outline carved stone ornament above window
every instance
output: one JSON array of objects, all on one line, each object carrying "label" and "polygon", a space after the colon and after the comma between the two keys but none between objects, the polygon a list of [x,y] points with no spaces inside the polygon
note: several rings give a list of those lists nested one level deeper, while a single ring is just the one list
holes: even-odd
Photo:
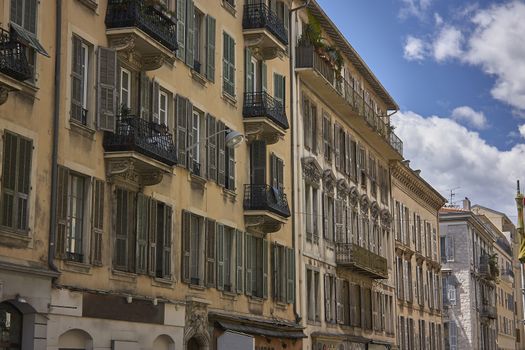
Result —
[{"label": "carved stone ornament above window", "polygon": [[196,342],[201,350],[208,350],[210,345],[210,335],[208,331],[208,312],[207,307],[209,306],[205,303],[192,300],[188,300],[186,304],[186,319],[184,333],[184,348],[191,348],[187,346],[190,341]]},{"label": "carved stone ornament above window", "polygon": [[349,195],[348,193],[349,199],[349,201],[352,206],[356,207],[359,201],[359,194],[356,186],[352,186],[349,190]]},{"label": "carved stone ornament above window", "polygon": [[338,179],[337,181],[337,185],[338,197],[343,199],[347,197],[350,191],[350,186],[346,180],[344,179]]},{"label": "carved stone ornament above window", "polygon": [[392,217],[388,209],[383,209],[380,211],[380,215],[381,223],[384,227],[389,227],[391,223]]},{"label": "carved stone ornament above window", "polygon": [[322,174],[322,169],[314,157],[305,157],[301,159],[303,171],[303,176],[305,180],[312,184],[319,185]]},{"label": "carved stone ornament above window", "polygon": [[375,220],[378,218],[380,210],[378,203],[375,200],[370,206],[370,213],[373,220]]},{"label": "carved stone ornament above window", "polygon": [[370,201],[367,195],[366,194],[362,194],[360,198],[360,208],[362,212],[368,212],[369,207],[370,205]]},{"label": "carved stone ornament above window", "polygon": [[323,172],[323,183],[325,191],[328,192],[332,193],[334,192],[334,188],[336,184],[336,178],[332,170],[328,169]]}]

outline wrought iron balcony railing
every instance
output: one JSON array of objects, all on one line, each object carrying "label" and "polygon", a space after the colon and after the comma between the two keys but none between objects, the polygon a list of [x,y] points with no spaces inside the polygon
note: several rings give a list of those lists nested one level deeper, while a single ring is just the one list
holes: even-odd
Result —
[{"label": "wrought iron balcony railing", "polygon": [[26,46],[14,39],[9,32],[1,28],[0,29],[0,72],[5,74],[17,80],[22,81],[26,80],[32,77],[33,73],[26,56]]},{"label": "wrought iron balcony railing", "polygon": [[485,304],[483,304],[480,309],[480,316],[486,318],[493,319],[497,319],[497,311],[496,307],[491,305]]},{"label": "wrought iron balcony railing", "polygon": [[259,3],[255,4],[248,4],[244,5],[243,24],[243,29],[266,29],[272,33],[282,44],[287,45],[288,43],[288,32],[284,25],[283,21],[264,3]]},{"label": "wrought iron balcony railing", "polygon": [[269,211],[286,218],[291,215],[286,195],[280,189],[267,185],[245,184],[244,201],[244,210],[258,210]]},{"label": "wrought iron balcony railing", "polygon": [[494,280],[498,277],[499,271],[497,267],[498,266],[491,262],[491,257],[486,254],[481,256],[480,255],[479,274],[480,274],[482,278],[484,278],[488,280]]},{"label": "wrought iron balcony railing", "polygon": [[339,265],[351,267],[375,278],[383,279],[388,278],[388,267],[386,258],[380,256],[363,247],[353,243],[336,243],[336,263]]},{"label": "wrought iron balcony railing", "polygon": [[173,51],[177,50],[176,22],[155,6],[146,4],[144,0],[109,0],[106,15],[105,21],[107,28],[114,28],[137,27],[168,48]]},{"label": "wrought iron balcony railing", "polygon": [[362,94],[355,90],[352,84],[337,74],[335,69],[328,59],[322,57],[320,53],[311,45],[299,45],[296,49],[296,68],[308,68],[312,69],[325,79],[337,94],[341,96],[348,105],[376,132],[394,149],[401,155],[403,154],[403,143],[393,131],[389,123],[384,120],[385,116],[379,115],[365,99]]},{"label": "wrought iron balcony railing", "polygon": [[278,101],[266,92],[249,92],[244,94],[243,117],[245,118],[266,117],[278,125],[285,130],[289,128],[288,122],[283,104]]},{"label": "wrought iron balcony railing", "polygon": [[147,121],[135,116],[119,116],[117,120],[115,133],[107,132],[104,137],[104,148],[107,152],[130,151],[134,151],[171,166],[176,164],[176,148],[174,143],[172,134],[168,130],[166,126]]}]

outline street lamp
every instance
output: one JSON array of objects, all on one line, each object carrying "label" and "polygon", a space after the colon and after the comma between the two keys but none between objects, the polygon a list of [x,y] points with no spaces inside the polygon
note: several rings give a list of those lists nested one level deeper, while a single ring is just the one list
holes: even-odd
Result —
[{"label": "street lamp", "polygon": [[[242,141],[244,141],[244,135],[237,131],[235,131],[230,129],[226,129],[215,133],[205,138],[203,141],[206,141],[213,137],[214,137],[222,133],[226,133],[225,138],[225,143],[226,147],[231,148],[235,148],[239,146]],[[199,145],[202,141],[199,140],[182,151],[182,152],[186,152],[194,148]]]}]

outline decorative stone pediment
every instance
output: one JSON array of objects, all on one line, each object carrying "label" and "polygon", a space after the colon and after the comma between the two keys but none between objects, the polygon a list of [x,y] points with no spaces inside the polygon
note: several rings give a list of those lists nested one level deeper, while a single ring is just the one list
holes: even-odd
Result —
[{"label": "decorative stone pediment", "polygon": [[349,198],[349,202],[352,206],[356,207],[359,201],[359,194],[356,186],[352,186],[349,190],[349,195],[348,193]]},{"label": "decorative stone pediment", "polygon": [[301,159],[303,171],[303,177],[309,182],[313,184],[319,185],[322,174],[323,176],[322,168],[314,157],[305,157]]},{"label": "decorative stone pediment", "polygon": [[345,198],[348,196],[350,189],[350,187],[348,183],[345,179],[338,179],[337,182],[337,189],[338,193],[337,193],[339,198]]},{"label": "decorative stone pediment", "polygon": [[370,214],[373,220],[375,220],[378,218],[380,210],[378,203],[375,200],[370,206]]},{"label": "decorative stone pediment", "polygon": [[367,212],[370,206],[370,201],[367,195],[366,194],[362,194],[359,201],[360,205],[360,208],[362,212]]},{"label": "decorative stone pediment", "polygon": [[208,331],[208,307],[207,303],[194,300],[187,300],[185,313],[184,342],[184,348],[186,349],[189,342],[193,339],[198,343],[199,349],[204,350],[209,349],[210,341],[211,337]]},{"label": "decorative stone pediment", "polygon": [[334,189],[336,185],[336,179],[335,175],[331,169],[326,169],[323,173],[323,183],[324,189],[328,192],[333,193]]}]

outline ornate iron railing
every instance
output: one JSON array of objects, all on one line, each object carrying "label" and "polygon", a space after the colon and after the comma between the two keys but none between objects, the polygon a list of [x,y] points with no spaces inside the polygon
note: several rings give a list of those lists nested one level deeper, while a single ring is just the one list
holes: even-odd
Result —
[{"label": "ornate iron railing", "polygon": [[144,0],[109,0],[106,15],[105,21],[107,28],[113,28],[136,27],[140,29],[159,42],[171,50],[177,51],[176,22],[155,6],[146,4]]},{"label": "ornate iron railing", "polygon": [[288,217],[291,215],[286,195],[280,189],[267,185],[246,184],[244,194],[244,210],[267,210],[283,217]]},{"label": "ornate iron railing", "polygon": [[283,21],[264,3],[258,3],[256,4],[248,4],[244,5],[243,24],[243,29],[267,29],[280,41],[286,46],[288,43],[288,31],[284,25]]},{"label": "ornate iron railing", "polygon": [[116,128],[115,133],[107,132],[104,137],[104,149],[109,152],[120,151],[135,151],[142,154],[157,160],[168,165],[172,165],[176,164],[176,149],[172,135],[165,126],[144,120],[135,116],[122,116],[117,118]]},{"label": "ornate iron railing", "polygon": [[289,126],[285,111],[284,105],[266,92],[249,92],[244,94],[243,116],[244,118],[267,117],[284,129],[288,129]]},{"label": "ornate iron railing", "polygon": [[360,117],[364,119],[371,128],[381,136],[401,155],[403,154],[403,143],[399,138],[392,130],[389,123],[384,120],[386,117],[378,114],[365,100],[362,94],[354,89],[353,85],[342,77],[338,77],[335,68],[324,58],[320,54],[313,46],[303,45],[296,46],[296,68],[309,68],[314,70],[326,80],[332,87]]},{"label": "ornate iron railing", "polygon": [[368,274],[374,275],[377,278],[388,278],[388,267],[386,258],[380,256],[363,247],[353,243],[336,243],[336,263],[345,266],[350,266],[363,271]]},{"label": "ornate iron railing", "polygon": [[33,73],[26,56],[26,46],[12,37],[9,32],[1,28],[0,29],[0,72],[1,72],[17,80],[22,81],[26,80],[32,77]]}]

